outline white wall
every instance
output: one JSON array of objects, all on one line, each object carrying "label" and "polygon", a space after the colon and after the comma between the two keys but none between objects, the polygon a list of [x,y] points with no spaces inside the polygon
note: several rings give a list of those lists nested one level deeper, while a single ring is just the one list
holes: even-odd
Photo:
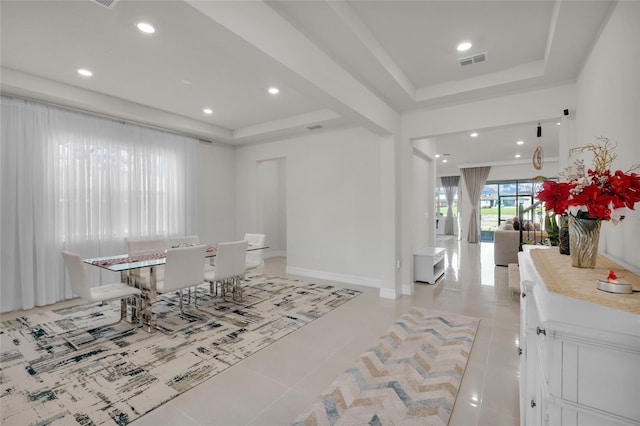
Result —
[{"label": "white wall", "polygon": [[524,164],[514,165],[492,166],[487,181],[506,180],[516,179],[523,180],[530,180],[537,176],[552,177],[557,177],[558,171],[558,164],[557,160],[552,162],[544,162],[543,166],[541,170],[535,170],[530,162]]},{"label": "white wall", "polygon": [[435,222],[431,222],[433,215],[429,208],[429,200],[435,197],[434,192],[430,191],[431,178],[430,173],[433,169],[431,166],[431,161],[422,155],[414,154],[413,159],[413,166],[412,187],[413,191],[412,210],[412,250],[414,251],[419,248],[432,245],[430,236],[433,234],[432,228],[435,227]]},{"label": "white wall", "polygon": [[[602,136],[607,137],[618,144],[616,150],[617,158],[613,165],[614,169],[628,170],[634,164],[640,163],[640,49],[637,44],[640,39],[640,2],[623,2],[618,3],[595,45],[578,78],[575,127],[575,137],[569,141],[569,148],[595,142],[595,137]],[[640,205],[636,205],[636,210],[617,226],[607,223],[603,224],[599,249],[635,267],[640,269],[640,252],[637,248],[640,231]],[[590,157],[585,154],[585,164],[590,164]]]},{"label": "white wall", "polygon": [[459,105],[413,111],[404,114],[402,118],[403,133],[406,138],[413,139],[431,136],[491,128],[556,119],[562,114],[563,109],[575,109],[575,87],[572,83],[561,86],[516,93],[474,101]]},{"label": "white wall", "polygon": [[[411,183],[412,191],[411,210],[412,224],[411,233],[412,237],[411,242],[411,254],[417,249],[435,244],[435,194],[434,190],[435,186],[440,185],[440,180],[436,181],[434,156],[435,156],[435,139],[424,138],[412,141],[413,151],[412,174]],[[412,255],[408,260],[413,261]],[[414,268],[411,266],[411,273]]]},{"label": "white wall", "polygon": [[201,143],[198,148],[198,167],[199,171],[198,206],[198,217],[199,227],[197,231],[203,243],[213,243],[233,240],[235,236],[234,227],[229,225],[235,223],[235,188],[234,184],[235,168],[235,155],[234,148],[226,145],[209,144]]},{"label": "white wall", "polygon": [[256,168],[259,161],[280,158],[286,158],[286,170],[287,272],[321,278],[338,279],[348,282],[379,287],[381,270],[380,227],[380,186],[379,178],[380,168],[379,157],[381,138],[366,130],[358,128],[348,128],[328,131],[277,141],[239,147],[236,153],[236,234],[243,234],[245,229],[254,229],[258,221],[256,205]]}]

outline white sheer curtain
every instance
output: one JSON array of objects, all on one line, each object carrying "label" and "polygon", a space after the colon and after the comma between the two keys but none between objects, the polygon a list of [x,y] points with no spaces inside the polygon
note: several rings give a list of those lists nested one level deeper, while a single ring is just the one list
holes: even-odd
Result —
[{"label": "white sheer curtain", "polygon": [[[197,222],[197,139],[24,100],[3,96],[0,160],[0,195],[2,202],[0,213],[0,291],[2,312],[45,305],[72,297],[66,281],[66,274],[60,252],[63,247],[79,253],[85,258],[126,252],[125,237],[144,237],[194,233]],[[93,282],[119,280],[115,274],[99,273],[98,268],[90,268]]]},{"label": "white sheer curtain", "polygon": [[455,194],[458,190],[460,176],[449,176],[447,177],[441,177],[441,182],[443,187],[445,191],[445,195],[447,202],[448,206],[447,215],[445,220],[444,235],[454,235],[454,225],[453,221],[452,208]]},{"label": "white sheer curtain", "polygon": [[490,171],[490,167],[477,167],[475,168],[465,168],[461,169],[469,196],[471,203],[471,209],[467,241],[473,243],[479,242],[481,235],[479,221],[479,211],[478,209],[483,187],[488,177]]}]

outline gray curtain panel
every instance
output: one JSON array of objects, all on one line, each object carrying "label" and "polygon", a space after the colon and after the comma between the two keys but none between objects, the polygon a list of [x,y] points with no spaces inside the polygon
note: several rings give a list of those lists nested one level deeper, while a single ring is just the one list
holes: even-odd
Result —
[{"label": "gray curtain panel", "polygon": [[458,189],[459,181],[461,176],[450,176],[446,177],[441,177],[442,185],[445,191],[445,195],[447,202],[448,206],[447,215],[445,221],[444,235],[454,235],[454,231],[452,210],[452,206],[455,194]]},{"label": "gray curtain panel", "polygon": [[465,184],[468,191],[471,202],[471,208],[467,242],[476,243],[480,241],[480,232],[478,208],[482,189],[490,171],[490,167],[479,167],[475,168],[465,168],[461,169]]}]

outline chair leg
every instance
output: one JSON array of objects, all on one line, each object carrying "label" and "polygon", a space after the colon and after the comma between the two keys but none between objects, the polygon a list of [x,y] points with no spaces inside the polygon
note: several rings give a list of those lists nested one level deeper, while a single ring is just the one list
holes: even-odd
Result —
[{"label": "chair leg", "polygon": [[242,277],[236,277],[235,282],[235,287],[234,285],[235,292],[233,293],[237,294],[237,298],[239,302],[242,302],[243,300],[243,290],[240,284],[242,280]]},{"label": "chair leg", "polygon": [[[210,294],[214,294],[214,297],[218,297],[218,289],[220,286],[222,294],[221,295],[223,298],[223,289],[220,285],[220,281],[209,281],[209,286]],[[196,295],[196,301],[197,299],[197,294]],[[197,293],[197,288],[196,287],[196,291]]]},{"label": "chair leg", "polygon": [[[141,305],[142,301],[139,296],[131,296],[120,299],[120,318],[116,321],[94,328],[90,328],[79,330],[82,333],[93,331],[113,326],[121,322],[127,318],[128,306],[131,306],[131,322],[126,321],[135,326],[130,329],[125,330],[124,333],[143,325],[142,318],[138,315],[141,311]],[[60,337],[76,351],[80,349],[80,346],[69,339],[66,334],[72,333],[74,331],[60,334]],[[106,301],[101,301],[100,306],[105,305],[109,303]]]},{"label": "chair leg", "polygon": [[135,305],[132,305],[132,310],[131,319],[132,323],[136,323],[140,325],[142,325],[142,323],[140,315],[142,311],[142,300],[141,296],[134,296],[134,299]]},{"label": "chair leg", "polygon": [[226,296],[228,289],[228,284],[227,279],[224,280],[219,282],[219,284],[221,291],[221,296],[223,300],[226,300]]},{"label": "chair leg", "polygon": [[124,298],[122,299],[121,300],[120,319],[120,321],[124,321],[122,320],[126,319],[127,313],[127,307],[129,303],[129,298]]},{"label": "chair leg", "polygon": [[119,321],[127,320],[128,309],[131,308],[131,319],[127,322],[131,324],[139,323],[139,314],[141,307],[141,300],[139,296],[131,296],[126,298],[121,299],[120,319]]}]

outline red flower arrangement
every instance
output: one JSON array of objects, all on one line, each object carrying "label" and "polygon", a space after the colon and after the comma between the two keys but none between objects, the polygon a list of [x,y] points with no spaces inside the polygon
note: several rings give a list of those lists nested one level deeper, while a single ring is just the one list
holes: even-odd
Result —
[{"label": "red flower arrangement", "polygon": [[636,165],[626,172],[618,170],[612,173],[609,169],[615,157],[612,151],[615,146],[611,144],[607,138],[599,137],[604,146],[592,144],[570,150],[570,156],[575,152],[590,151],[594,153],[594,169],[589,169],[585,172],[584,162],[580,160],[575,161],[574,166],[567,168],[564,173],[560,173],[561,182],[547,180],[542,183],[542,189],[538,194],[538,199],[543,202],[547,210],[561,215],[567,213],[579,218],[595,218],[603,220],[611,220],[615,223],[623,219],[626,209],[634,210],[635,203],[640,202],[640,175],[633,173],[640,165]]}]

